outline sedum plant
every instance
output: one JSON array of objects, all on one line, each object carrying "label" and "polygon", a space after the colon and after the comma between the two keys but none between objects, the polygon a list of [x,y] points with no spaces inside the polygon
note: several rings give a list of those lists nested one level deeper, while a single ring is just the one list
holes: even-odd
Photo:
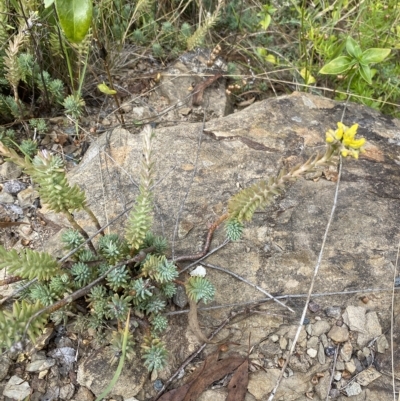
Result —
[{"label": "sedum plant", "polygon": [[[71,213],[76,210],[84,210],[93,215],[87,205],[85,194],[77,185],[71,186],[68,182],[61,159],[42,151],[31,160],[18,155],[16,151],[0,143],[0,153],[22,167],[29,174],[37,185],[42,201],[52,209],[69,217],[73,228],[65,231],[61,238],[65,250],[75,252],[68,261],[63,264],[47,253],[25,250],[19,253],[15,250],[8,251],[0,245],[0,268],[4,268],[22,280],[35,280],[34,284],[25,291],[23,303],[16,303],[12,313],[0,310],[0,350],[24,339],[27,334],[34,339],[49,318],[57,324],[63,322],[74,308],[73,301],[84,296],[88,306],[88,313],[79,319],[81,327],[89,327],[95,331],[97,343],[110,343],[112,352],[111,362],[115,364],[120,354],[116,351],[122,345],[123,327],[131,310],[136,311],[133,323],[146,328],[144,338],[142,357],[149,370],[159,370],[165,365],[167,353],[165,345],[159,338],[167,328],[168,322],[163,313],[176,291],[177,266],[165,256],[167,245],[166,240],[151,233],[153,200],[151,188],[154,175],[154,166],[152,146],[153,136],[151,128],[146,126],[143,136],[143,160],[141,164],[139,193],[135,205],[130,213],[123,238],[114,233],[100,236],[95,247],[89,240],[87,235],[74,219]],[[214,287],[208,282],[188,288],[191,298],[209,300],[214,293]],[[127,336],[126,355],[128,361],[134,354],[133,334]],[[46,306],[47,316],[38,312]],[[7,330],[1,330],[8,324]]]},{"label": "sedum plant", "polygon": [[236,240],[241,236],[244,222],[251,220],[256,210],[264,208],[272,202],[275,196],[282,194],[289,182],[293,182],[304,175],[314,171],[318,168],[328,166],[336,162],[339,156],[347,157],[348,156],[358,159],[359,153],[364,151],[365,138],[356,139],[358,124],[348,127],[339,121],[337,130],[328,130],[326,134],[326,149],[325,154],[321,155],[317,154],[308,159],[305,163],[297,165],[288,171],[282,169],[276,177],[272,177],[267,180],[260,181],[249,187],[244,189],[230,199],[228,203],[228,210],[226,226],[226,233],[229,239]]}]

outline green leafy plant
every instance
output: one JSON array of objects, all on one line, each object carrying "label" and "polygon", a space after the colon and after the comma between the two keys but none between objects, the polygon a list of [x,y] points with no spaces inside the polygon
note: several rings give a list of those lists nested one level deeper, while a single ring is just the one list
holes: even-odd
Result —
[{"label": "green leafy plant", "polygon": [[[50,319],[59,323],[67,319],[67,311],[73,308],[73,301],[84,295],[88,304],[88,316],[84,317],[86,326],[95,330],[96,339],[100,344],[111,338],[114,364],[121,355],[116,352],[122,341],[121,326],[126,320],[130,310],[136,311],[144,321],[142,326],[150,328],[145,334],[143,353],[145,364],[150,370],[161,369],[165,364],[167,352],[164,344],[158,337],[167,329],[167,320],[163,315],[168,303],[176,291],[175,281],[178,277],[177,266],[164,255],[167,248],[166,240],[151,233],[153,196],[151,190],[154,174],[153,135],[150,127],[146,126],[143,136],[143,159],[140,173],[141,179],[136,204],[129,216],[124,238],[111,234],[100,236],[95,247],[82,228],[65,230],[61,238],[66,250],[75,252],[66,265],[48,254],[27,249],[19,253],[15,250],[7,251],[0,246],[0,268],[6,268],[21,279],[35,280],[34,284],[24,292],[24,310],[25,325],[32,324],[29,320],[42,307],[47,307],[51,312]],[[0,153],[23,167],[37,185],[42,199],[52,210],[66,214],[74,221],[71,211],[87,209],[84,193],[76,186],[72,186],[68,183],[60,158],[43,152],[31,161],[26,155],[24,159],[15,151],[0,143]],[[189,279],[191,299],[209,301],[216,290],[205,278],[198,283]],[[7,339],[0,330],[0,348],[22,339],[27,328],[21,330],[22,323],[17,316],[15,326],[6,332]],[[129,333],[127,347],[127,358],[133,354],[133,340]],[[33,338],[40,326],[47,319],[39,319],[30,334]],[[0,310],[0,320],[13,319],[9,313],[5,315]],[[29,301],[35,304],[35,309],[25,306]],[[114,321],[117,325],[117,330],[111,329]]]},{"label": "green leafy plant", "polygon": [[368,84],[372,84],[372,78],[373,74],[370,65],[372,63],[380,63],[386,58],[387,58],[391,51],[390,49],[372,48],[362,51],[360,47],[355,40],[348,36],[346,43],[346,49],[349,56],[339,56],[324,66],[319,72],[322,74],[331,74],[335,75],[344,73],[351,70],[355,74],[359,74]]}]

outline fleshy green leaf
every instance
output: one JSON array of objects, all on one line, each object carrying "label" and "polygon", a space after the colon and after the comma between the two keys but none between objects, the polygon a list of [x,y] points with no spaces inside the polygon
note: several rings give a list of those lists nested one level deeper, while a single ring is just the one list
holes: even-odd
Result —
[{"label": "fleshy green leaf", "polygon": [[113,95],[117,93],[116,91],[110,88],[103,82],[102,84],[98,84],[97,86],[100,91],[105,94],[109,95]]},{"label": "fleshy green leaf", "polygon": [[360,68],[359,71],[361,76],[367,83],[371,85],[372,83],[372,74],[371,70],[369,66],[364,64],[360,64]]},{"label": "fleshy green leaf", "polygon": [[365,51],[364,51],[361,57],[360,62],[364,64],[374,63],[378,63],[383,61],[390,53],[391,51],[390,49],[378,48],[372,48]]},{"label": "fleshy green leaf", "polygon": [[321,74],[340,74],[350,69],[356,62],[356,61],[351,58],[347,56],[340,56],[330,62],[324,66],[323,66],[319,72]]},{"label": "fleshy green leaf", "polygon": [[360,47],[355,40],[350,37],[348,37],[346,41],[346,49],[350,56],[353,58],[359,59],[360,56],[361,58],[362,52],[362,51]]},{"label": "fleshy green leaf", "polygon": [[92,20],[93,6],[91,0],[55,0],[55,3],[60,24],[67,39],[73,43],[80,43],[85,37],[90,27]]}]

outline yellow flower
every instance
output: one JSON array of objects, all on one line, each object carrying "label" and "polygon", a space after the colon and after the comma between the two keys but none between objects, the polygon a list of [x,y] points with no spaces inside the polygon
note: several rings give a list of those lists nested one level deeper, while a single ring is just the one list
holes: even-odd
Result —
[{"label": "yellow flower", "polygon": [[358,124],[354,124],[350,127],[348,127],[342,123],[338,121],[336,130],[329,129],[326,133],[326,142],[337,148],[343,157],[351,156],[358,159],[359,153],[363,153],[364,151],[363,147],[366,142],[366,138],[355,139],[356,133],[357,135]]},{"label": "yellow flower", "polygon": [[347,129],[347,128],[343,123],[339,122],[337,124],[338,128],[335,132],[335,136],[337,140],[342,140],[345,129]]},{"label": "yellow flower", "polygon": [[335,132],[331,129],[326,132],[326,142],[328,143],[332,143],[336,141],[335,134]]},{"label": "yellow flower", "polygon": [[344,133],[343,141],[342,141],[344,146],[348,148],[356,149],[360,149],[365,143],[366,142],[365,138],[355,139],[355,136],[357,132],[358,126],[358,124],[355,124],[351,127],[346,129]]}]

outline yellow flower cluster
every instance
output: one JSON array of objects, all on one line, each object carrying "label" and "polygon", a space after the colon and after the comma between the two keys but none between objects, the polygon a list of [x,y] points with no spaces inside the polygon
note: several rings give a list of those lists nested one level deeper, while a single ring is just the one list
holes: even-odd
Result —
[{"label": "yellow flower cluster", "polygon": [[342,122],[337,122],[338,128],[335,130],[330,129],[326,134],[326,142],[330,144],[334,144],[338,145],[340,141],[340,152],[343,157],[351,156],[358,159],[359,154],[364,152],[363,146],[366,142],[366,138],[355,139],[355,135],[357,134],[358,124],[355,124],[350,127],[345,126]]}]

